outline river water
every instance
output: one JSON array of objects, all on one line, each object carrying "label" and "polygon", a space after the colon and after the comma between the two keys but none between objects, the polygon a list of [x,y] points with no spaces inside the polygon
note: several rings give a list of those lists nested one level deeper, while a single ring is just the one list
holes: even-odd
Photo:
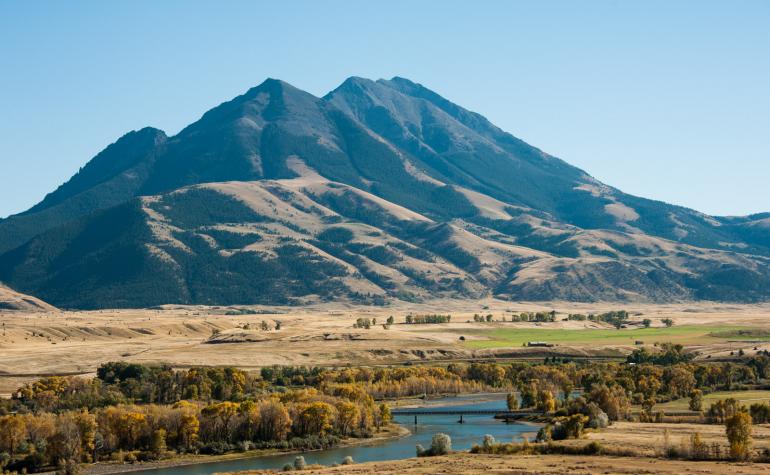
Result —
[{"label": "river water", "polygon": [[[485,434],[490,434],[500,441],[521,440],[522,433],[537,431],[537,427],[531,425],[516,423],[507,424],[488,415],[463,415],[464,424],[457,423],[459,416],[445,415],[420,415],[416,426],[413,416],[395,416],[395,421],[412,431],[410,435],[395,439],[377,441],[370,444],[303,453],[306,463],[328,465],[339,463],[347,456],[351,456],[356,463],[374,461],[402,459],[414,457],[416,443],[426,448],[430,446],[432,435],[442,432],[451,436],[453,450],[467,450],[474,444],[480,444]],[[206,475],[218,472],[264,469],[278,469],[293,462],[297,454],[276,455],[155,469],[138,472],[144,475]],[[504,395],[500,395],[498,399],[480,401],[478,396],[471,395],[433,401],[424,407],[425,410],[435,409],[480,410],[506,410]]]}]

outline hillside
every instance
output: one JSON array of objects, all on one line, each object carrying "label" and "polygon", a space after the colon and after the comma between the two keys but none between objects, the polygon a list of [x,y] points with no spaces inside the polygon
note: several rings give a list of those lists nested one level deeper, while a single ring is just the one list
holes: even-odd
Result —
[{"label": "hillside", "polygon": [[11,311],[36,312],[57,311],[59,310],[37,298],[27,295],[21,294],[1,284],[0,285],[0,311]]},{"label": "hillside", "polygon": [[295,303],[336,298],[383,305],[390,299],[422,300],[432,297],[477,298],[490,295],[505,299],[594,301],[765,300],[770,296],[770,228],[768,215],[724,218],[625,194],[497,128],[481,116],[461,108],[420,85],[398,77],[389,81],[352,78],[321,99],[278,80],[269,80],[208,112],[173,138],[152,127],[128,134],[96,157],[66,183],[28,211],[0,222],[0,279],[59,306],[87,308],[147,306],[168,303]]}]

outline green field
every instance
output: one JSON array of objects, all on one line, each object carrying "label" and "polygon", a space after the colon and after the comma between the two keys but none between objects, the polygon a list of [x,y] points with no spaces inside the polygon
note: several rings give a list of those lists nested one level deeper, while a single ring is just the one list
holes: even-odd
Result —
[{"label": "green field", "polygon": [[[760,402],[770,402],[770,390],[754,390],[750,391],[720,391],[704,395],[703,400],[703,407],[705,411],[713,403],[721,399],[734,398],[738,400],[741,404],[747,405]],[[672,411],[685,410],[689,410],[689,398],[685,398],[655,405],[655,410],[668,410]]]},{"label": "green field", "polygon": [[483,337],[488,339],[466,341],[465,345],[470,348],[477,349],[521,346],[530,341],[541,341],[558,345],[633,345],[637,341],[643,341],[646,345],[658,342],[670,342],[688,345],[718,343],[730,340],[755,340],[770,341],[770,337],[763,332],[755,332],[756,328],[735,326],[693,325],[676,326],[667,328],[603,329],[580,329],[576,330],[560,329],[549,329],[545,323],[542,328],[491,328],[487,330],[467,330],[460,333],[469,336]]}]

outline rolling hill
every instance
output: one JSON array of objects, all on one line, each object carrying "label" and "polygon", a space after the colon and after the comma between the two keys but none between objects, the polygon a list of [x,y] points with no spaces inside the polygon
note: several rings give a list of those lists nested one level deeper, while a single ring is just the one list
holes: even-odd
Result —
[{"label": "rolling hill", "polygon": [[55,312],[59,310],[37,298],[27,295],[21,294],[1,284],[0,285],[0,311],[9,311],[36,312]]},{"label": "rolling hill", "polygon": [[317,97],[273,78],[214,108],[172,138],[152,127],[127,134],[91,160],[76,175],[29,210],[0,221],[0,280],[61,307],[93,308],[147,306],[167,303],[240,304],[256,303],[297,304],[307,301],[341,299],[382,305],[390,299],[473,298],[489,295],[516,300],[639,301],[719,300],[756,302],[770,297],[770,214],[741,217],[715,217],[682,207],[628,195],[495,127],[491,122],[404,78],[378,81],[352,77],[324,97]]}]

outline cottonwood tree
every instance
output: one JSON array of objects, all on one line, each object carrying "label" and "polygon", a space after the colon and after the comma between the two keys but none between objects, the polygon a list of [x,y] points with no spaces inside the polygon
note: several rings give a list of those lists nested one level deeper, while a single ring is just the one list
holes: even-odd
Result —
[{"label": "cottonwood tree", "polygon": [[730,447],[730,453],[731,457],[737,460],[744,460],[749,458],[750,454],[752,426],[752,419],[745,407],[743,407],[736,413],[725,421],[726,433]]}]

